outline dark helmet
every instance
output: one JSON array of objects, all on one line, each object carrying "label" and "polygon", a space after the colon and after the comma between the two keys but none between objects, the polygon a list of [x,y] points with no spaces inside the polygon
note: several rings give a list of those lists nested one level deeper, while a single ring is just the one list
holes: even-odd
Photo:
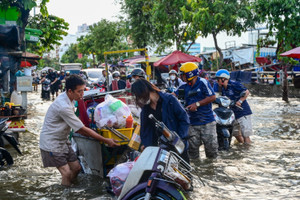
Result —
[{"label": "dark helmet", "polygon": [[144,70],[140,68],[138,68],[134,69],[131,73],[131,76],[137,76],[145,78],[145,74]]},{"label": "dark helmet", "polygon": [[120,72],[118,71],[116,71],[112,73],[112,76],[113,78],[120,77]]}]

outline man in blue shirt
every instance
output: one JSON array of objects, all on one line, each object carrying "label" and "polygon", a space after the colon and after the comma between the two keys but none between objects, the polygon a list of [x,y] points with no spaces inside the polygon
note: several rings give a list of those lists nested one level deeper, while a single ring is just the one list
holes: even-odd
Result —
[{"label": "man in blue shirt", "polygon": [[[230,80],[230,74],[227,70],[223,69],[220,69],[216,74],[217,81],[218,85],[222,88],[222,95],[227,97],[236,102],[236,106],[232,107],[232,109],[235,115],[236,120],[234,124],[233,132],[233,136],[235,136],[239,143],[251,144],[250,136],[253,134],[252,128],[251,117],[252,112],[248,103],[246,100],[247,96],[248,98],[249,93],[248,89],[239,82],[234,81]],[[243,91],[245,95],[240,96]],[[240,108],[238,107],[242,107],[242,109]]]},{"label": "man in blue shirt", "polygon": [[213,114],[212,107],[212,103],[216,98],[215,93],[206,79],[198,77],[199,71],[198,67],[195,63],[187,62],[182,65],[180,69],[180,73],[182,77],[183,81],[187,82],[187,84],[181,85],[175,93],[178,97],[179,93],[179,90],[184,90],[184,97],[186,108],[188,112],[191,125],[189,129],[189,155],[191,159],[198,159],[200,155],[199,150],[202,141],[205,147],[205,153],[207,158],[213,158],[217,157],[218,147],[216,128],[216,123]]}]

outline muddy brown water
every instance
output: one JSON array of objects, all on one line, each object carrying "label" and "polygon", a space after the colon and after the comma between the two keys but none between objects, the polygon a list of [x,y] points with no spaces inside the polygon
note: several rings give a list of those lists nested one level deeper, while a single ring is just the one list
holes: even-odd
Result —
[{"label": "muddy brown water", "polygon": [[[194,190],[190,195],[190,199],[300,199],[300,99],[290,99],[289,105],[278,98],[249,97],[249,102],[253,112],[252,121],[255,134],[252,138],[253,144],[249,146],[234,144],[229,152],[222,152],[216,160],[207,160],[201,147],[201,159],[192,164],[196,169],[197,176],[201,177],[204,184],[196,184]],[[43,168],[41,162],[40,153],[38,145],[39,141],[39,133],[41,129],[44,116],[52,101],[42,101],[38,93],[28,93],[28,109],[30,114],[26,122],[27,132],[21,133],[19,140],[21,144],[20,148],[24,155],[19,155],[10,147],[8,147],[9,152],[13,155],[15,162],[14,166],[4,168],[0,170],[0,200],[13,199],[17,200],[34,199],[39,199],[43,200],[54,199],[111,199],[110,195],[106,193],[107,180],[92,175],[80,174],[74,187],[70,188],[65,188],[60,185],[61,177],[58,171],[52,168]]]}]

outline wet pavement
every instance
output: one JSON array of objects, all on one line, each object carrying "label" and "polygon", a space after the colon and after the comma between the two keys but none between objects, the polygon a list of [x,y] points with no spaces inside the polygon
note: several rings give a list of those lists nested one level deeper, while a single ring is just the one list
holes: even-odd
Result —
[{"label": "wet pavement", "polygon": [[[300,199],[300,99],[291,99],[289,105],[278,98],[271,98],[249,97],[249,102],[253,112],[252,120],[255,136],[252,137],[253,144],[249,146],[234,144],[229,152],[222,152],[216,160],[207,160],[201,147],[201,160],[193,163],[196,169],[197,175],[201,178],[205,185],[201,184],[196,184],[194,190],[190,195],[190,199]],[[106,193],[107,180],[101,179],[97,176],[80,174],[76,184],[71,188],[65,188],[60,185],[61,177],[58,171],[52,168],[43,168],[38,145],[40,132],[44,116],[52,101],[41,101],[39,93],[28,93],[28,107],[29,115],[25,122],[28,131],[20,134],[19,140],[21,144],[20,148],[24,155],[18,155],[12,148],[8,147],[9,152],[13,155],[15,162],[13,166],[3,168],[0,172],[0,200],[13,199],[17,200],[32,199],[90,199],[98,197],[98,199],[111,199],[110,195]]]}]

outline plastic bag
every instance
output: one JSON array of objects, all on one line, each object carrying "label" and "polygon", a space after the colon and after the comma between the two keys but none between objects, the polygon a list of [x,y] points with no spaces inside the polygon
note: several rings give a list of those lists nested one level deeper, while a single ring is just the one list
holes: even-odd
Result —
[{"label": "plastic bag", "polygon": [[97,105],[94,112],[94,119],[98,128],[101,128],[106,125],[116,128],[124,128],[126,124],[126,119],[131,113],[131,112],[128,106],[124,103],[108,94],[105,97],[105,101]]},{"label": "plastic bag", "polygon": [[110,182],[114,193],[116,196],[119,196],[121,192],[123,186],[133,166],[135,162],[130,162],[132,161],[128,162],[122,163],[116,166],[111,170],[110,171],[107,176],[110,178]]}]

